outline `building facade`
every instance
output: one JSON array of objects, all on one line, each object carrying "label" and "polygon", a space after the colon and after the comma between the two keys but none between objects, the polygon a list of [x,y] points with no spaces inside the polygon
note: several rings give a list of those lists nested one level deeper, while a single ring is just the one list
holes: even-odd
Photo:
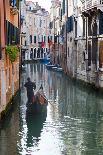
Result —
[{"label": "building facade", "polygon": [[75,12],[73,13],[75,14],[74,19],[75,38],[74,38],[76,46],[77,46],[77,70],[76,75],[77,79],[80,79],[87,82],[92,84],[98,87],[103,87],[103,71],[102,67],[103,47],[103,7],[103,1],[99,0],[98,1],[92,0],[88,0],[90,1],[82,1],[84,2],[79,1],[74,3]]},{"label": "building facade", "polygon": [[49,41],[50,31],[49,27],[50,19],[49,12],[45,10],[45,9],[40,6],[39,6],[38,2],[27,1],[23,3],[21,3],[21,10],[22,10],[21,14],[22,18],[21,31],[21,39],[22,51],[23,59],[27,60],[40,59],[45,57],[49,51]]},{"label": "building facade", "polygon": [[50,33],[51,49],[51,59],[52,63],[59,63],[60,61],[59,46],[59,39],[61,28],[61,2],[58,0],[53,0],[51,1],[50,16]]},{"label": "building facade", "polygon": [[11,63],[11,62],[7,53],[6,52],[6,47],[10,47],[19,45],[19,1],[17,0],[10,1],[8,0],[0,0],[0,113],[6,109],[6,107],[19,88],[19,53],[15,62]]},{"label": "building facade", "polygon": [[[103,59],[102,61],[103,53],[103,1],[101,0],[82,0],[84,1],[78,0],[62,0],[61,3],[61,13],[62,11],[61,17],[61,21],[59,39],[59,53],[61,60],[60,58],[60,63],[65,73],[66,73],[70,76],[81,80],[94,85],[97,87],[103,87]],[[52,50],[53,55],[55,55],[53,59],[57,59],[57,54],[53,53],[57,53],[56,50]],[[57,13],[57,10],[55,6],[53,12],[55,13],[54,18]],[[53,25],[55,25],[55,20],[53,20]],[[55,31],[55,27],[53,27],[54,33]],[[52,1],[52,6],[54,3],[54,1]],[[56,4],[57,0],[55,0]]]}]

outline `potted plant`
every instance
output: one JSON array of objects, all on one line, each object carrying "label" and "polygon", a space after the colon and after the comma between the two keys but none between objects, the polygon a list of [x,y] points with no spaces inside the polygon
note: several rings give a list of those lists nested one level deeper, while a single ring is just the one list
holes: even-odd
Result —
[{"label": "potted plant", "polygon": [[8,55],[11,62],[12,63],[17,59],[19,51],[19,48],[15,45],[10,45],[6,46],[6,54]]}]

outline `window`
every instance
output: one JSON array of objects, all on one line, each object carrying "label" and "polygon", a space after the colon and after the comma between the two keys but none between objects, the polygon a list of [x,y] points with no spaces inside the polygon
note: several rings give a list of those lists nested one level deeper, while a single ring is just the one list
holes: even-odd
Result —
[{"label": "window", "polygon": [[77,38],[77,21],[75,21],[75,38]]},{"label": "window", "polygon": [[44,43],[46,40],[46,36],[44,36]]},{"label": "window", "polygon": [[49,35],[48,37],[48,44],[49,42]]},{"label": "window", "polygon": [[88,41],[88,66],[91,66],[91,41]]},{"label": "window", "polygon": [[68,48],[68,58],[69,56],[69,46]]},{"label": "window", "polygon": [[43,41],[43,34],[42,36],[42,43]]},{"label": "window", "polygon": [[85,37],[85,19],[83,17],[83,37]]},{"label": "window", "polygon": [[32,60],[33,58],[33,48],[31,48],[30,57]]},{"label": "window", "polygon": [[54,36],[54,42],[57,43],[57,36]]},{"label": "window", "polygon": [[38,42],[40,42],[40,35],[38,35]]},{"label": "window", "polygon": [[18,9],[19,7],[19,0],[10,0],[10,6],[15,7],[15,5]]},{"label": "window", "polygon": [[32,43],[32,35],[30,35],[30,43]]},{"label": "window", "polygon": [[53,27],[53,22],[50,22],[49,24],[49,28],[52,29]]},{"label": "window", "polygon": [[100,41],[99,48],[99,67],[102,68],[103,68],[103,41]]},{"label": "window", "polygon": [[73,17],[71,16],[69,17],[68,18],[68,19],[66,23],[67,31],[68,33],[72,31],[73,31]]},{"label": "window", "polygon": [[14,7],[15,5],[16,7],[16,0],[10,0],[10,5]]},{"label": "window", "polygon": [[[20,34],[19,29],[12,24],[8,21],[6,19],[6,44],[9,45],[15,44],[19,44],[20,40]],[[11,36],[12,36],[12,37],[11,38]]]},{"label": "window", "polygon": [[98,47],[98,43],[97,38],[93,38],[92,41],[92,63],[95,64],[96,64],[97,60],[97,55]]},{"label": "window", "polygon": [[35,25],[35,17],[34,19],[34,27]]},{"label": "window", "polygon": [[91,27],[92,23],[92,18],[90,16],[88,19],[88,36],[92,36],[92,31]]},{"label": "window", "polygon": [[34,50],[34,58],[36,58],[36,47]]},{"label": "window", "polygon": [[103,34],[103,13],[100,13],[99,18],[99,33],[100,35]]},{"label": "window", "polygon": [[26,40],[25,42],[25,47],[26,45]]},{"label": "window", "polygon": [[61,9],[59,7],[59,17],[61,14]]},{"label": "window", "polygon": [[40,18],[40,28],[42,25],[42,20]]},{"label": "window", "polygon": [[36,36],[34,36],[34,43],[36,43]]},{"label": "window", "polygon": [[65,0],[63,0],[62,5],[62,12],[64,16],[65,13]]}]

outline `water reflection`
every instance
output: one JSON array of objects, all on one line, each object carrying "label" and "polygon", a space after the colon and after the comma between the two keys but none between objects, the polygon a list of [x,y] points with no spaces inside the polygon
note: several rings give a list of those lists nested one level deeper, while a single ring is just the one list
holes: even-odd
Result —
[{"label": "water reflection", "polygon": [[[31,65],[28,67],[32,68],[29,73],[30,77],[34,78],[36,79],[37,87],[37,89],[42,82],[44,89],[44,90],[49,100],[48,111],[46,120],[42,129],[41,135],[38,135],[35,130],[35,133],[39,136],[38,151],[34,153],[37,154],[41,155],[44,151],[44,154],[69,155],[86,155],[84,154],[94,155],[103,154],[103,130],[102,132],[103,128],[102,129],[103,123],[102,124],[103,114],[103,97],[99,94],[101,93],[97,92],[90,88],[88,88],[71,80],[63,74],[50,71],[46,70],[45,66],[43,65],[37,64],[35,65]],[[32,123],[29,122],[28,127],[31,132],[30,133],[27,137],[29,137],[29,138],[33,135],[32,130]],[[51,152],[48,151],[48,148],[53,148]],[[23,76],[24,79],[27,76]],[[46,144],[49,142],[48,146]],[[30,121],[33,122],[33,120]],[[28,143],[27,146],[29,146]]]},{"label": "water reflection", "polygon": [[37,145],[40,139],[41,133],[43,128],[43,124],[46,120],[47,113],[46,115],[46,113],[40,114],[34,116],[33,114],[31,115],[27,113],[26,112],[26,117],[27,131],[27,140],[26,144],[27,142],[27,147],[31,147],[35,144],[34,143]]},{"label": "water reflection", "polygon": [[[21,91],[20,114],[17,118],[17,122],[19,122],[19,130],[16,130],[16,134],[17,138],[17,154],[26,155],[26,154],[37,155],[96,155],[103,155],[103,95],[96,91],[77,82],[73,81],[61,73],[57,73],[52,71],[47,70],[44,65],[38,63],[36,64],[26,64],[26,72],[23,73],[21,79]],[[28,76],[30,76],[32,80],[36,79],[37,90],[36,88],[36,92],[42,83],[44,90],[45,94],[49,101],[47,109],[47,115],[43,116],[27,116],[26,111],[26,104],[27,100],[25,87],[23,86]],[[12,154],[11,148],[9,146],[4,144],[9,144],[9,140],[10,136],[6,136],[4,141],[4,134],[7,135],[11,132],[11,128],[13,132],[15,129],[14,125],[15,119],[12,118],[17,115],[16,109],[12,117],[11,122],[8,122],[9,125],[6,124],[6,127],[2,129],[0,137],[0,152],[3,147],[2,154],[5,155],[4,149],[8,150],[9,154]],[[15,150],[15,143],[14,148]]]}]

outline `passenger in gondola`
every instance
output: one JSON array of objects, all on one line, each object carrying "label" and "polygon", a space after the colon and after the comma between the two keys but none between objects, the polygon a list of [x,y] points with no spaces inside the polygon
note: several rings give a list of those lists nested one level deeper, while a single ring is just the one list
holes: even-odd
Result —
[{"label": "passenger in gondola", "polygon": [[32,103],[32,99],[34,95],[34,91],[32,91],[36,89],[36,85],[35,82],[32,82],[29,76],[27,79],[27,81],[24,86],[25,88],[26,86],[27,92],[28,103]]}]

